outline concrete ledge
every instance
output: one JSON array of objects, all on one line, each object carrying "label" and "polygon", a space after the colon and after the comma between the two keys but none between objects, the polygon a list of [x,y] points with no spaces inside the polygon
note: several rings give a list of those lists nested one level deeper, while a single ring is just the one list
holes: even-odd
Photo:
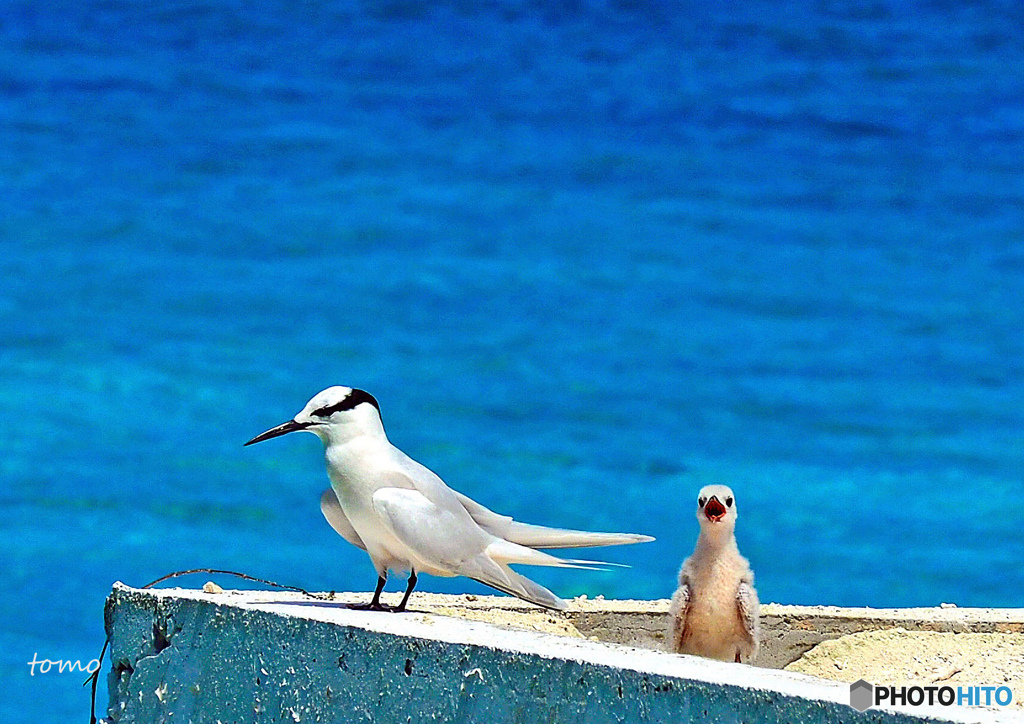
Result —
[{"label": "concrete ledge", "polygon": [[[861,714],[849,707],[849,687],[794,673],[701,659],[583,638],[504,627],[428,612],[427,607],[460,607],[481,616],[497,608],[526,615],[538,610],[510,598],[415,596],[411,604],[418,612],[392,614],[349,610],[340,602],[318,602],[290,593],[247,591],[212,593],[181,589],[137,590],[116,583],[106,606],[106,626],[110,638],[109,715],[112,722],[289,722],[312,721],[423,722],[429,721],[546,722],[911,722],[930,716],[932,721],[1021,722],[1024,718],[1011,712],[953,707],[917,708],[913,714],[871,709]],[[668,602],[575,601],[565,616],[543,613],[555,627],[567,624],[579,634],[657,645]],[[882,621],[907,626],[895,613],[860,618],[837,609],[810,608],[792,618],[785,607],[766,607],[766,622],[783,643],[795,630],[804,644],[819,633],[816,627],[823,620],[839,636]],[[995,625],[1024,626],[1018,612]],[[967,621],[949,614],[951,627]]]}]

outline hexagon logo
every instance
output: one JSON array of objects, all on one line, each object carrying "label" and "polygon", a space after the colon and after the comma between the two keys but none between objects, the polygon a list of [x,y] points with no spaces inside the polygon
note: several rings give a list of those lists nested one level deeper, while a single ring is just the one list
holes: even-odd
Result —
[{"label": "hexagon logo", "polygon": [[862,679],[850,684],[850,705],[858,711],[863,712],[872,706],[873,700],[873,685]]}]

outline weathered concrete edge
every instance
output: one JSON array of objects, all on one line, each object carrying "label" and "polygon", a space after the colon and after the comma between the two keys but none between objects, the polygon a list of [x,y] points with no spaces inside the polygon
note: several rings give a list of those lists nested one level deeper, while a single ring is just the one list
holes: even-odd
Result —
[{"label": "weathered concrete edge", "polygon": [[[180,589],[138,590],[116,584],[108,604],[107,621],[111,644],[111,716],[116,722],[155,722],[175,713],[189,721],[220,720],[279,721],[298,718],[351,718],[353,712],[370,712],[377,721],[425,721],[440,712],[455,720],[485,713],[488,721],[580,720],[597,722],[683,720],[690,716],[711,720],[886,722],[921,721],[921,716],[877,709],[859,714],[848,706],[848,686],[794,674],[524,631],[511,631],[487,624],[422,613],[395,615],[354,611],[335,605],[314,604],[295,595],[259,591],[212,594]],[[1018,722],[1024,719],[1005,711],[935,709],[919,712],[938,721]]]}]

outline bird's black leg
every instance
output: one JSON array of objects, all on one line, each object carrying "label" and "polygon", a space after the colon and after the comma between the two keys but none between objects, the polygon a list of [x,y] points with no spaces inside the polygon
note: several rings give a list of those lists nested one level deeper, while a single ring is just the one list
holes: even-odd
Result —
[{"label": "bird's black leg", "polygon": [[412,570],[409,577],[406,591],[399,605],[393,609],[393,612],[401,612],[405,610],[406,605],[417,582],[417,576],[415,570]]},{"label": "bird's black leg", "polygon": [[382,608],[380,601],[380,597],[386,582],[386,576],[379,576],[373,597],[369,605],[371,610],[381,610]]},{"label": "bird's black leg", "polygon": [[349,604],[349,608],[357,610],[385,610],[385,608],[380,602],[380,597],[386,582],[386,576],[379,576],[377,582],[373,597],[370,603],[366,604]]}]

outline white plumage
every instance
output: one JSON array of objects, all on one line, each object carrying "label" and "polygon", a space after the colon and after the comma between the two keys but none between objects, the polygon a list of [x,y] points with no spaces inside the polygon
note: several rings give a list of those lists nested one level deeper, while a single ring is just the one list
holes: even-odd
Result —
[{"label": "white plumage", "polygon": [[510,569],[509,564],[591,568],[596,562],[561,559],[535,549],[540,548],[568,548],[628,544],[654,540],[650,536],[565,530],[521,523],[492,511],[448,487],[437,475],[392,445],[385,434],[376,398],[362,390],[337,386],[321,391],[291,420],[254,437],[247,445],[295,431],[313,432],[323,441],[331,488],[321,494],[321,511],[336,533],[368,553],[378,574],[377,588],[368,608],[382,610],[379,598],[389,571],[410,571],[409,584],[402,602],[394,610],[403,610],[421,572],[442,576],[465,576],[543,607],[562,610],[567,603],[545,588]]}]

